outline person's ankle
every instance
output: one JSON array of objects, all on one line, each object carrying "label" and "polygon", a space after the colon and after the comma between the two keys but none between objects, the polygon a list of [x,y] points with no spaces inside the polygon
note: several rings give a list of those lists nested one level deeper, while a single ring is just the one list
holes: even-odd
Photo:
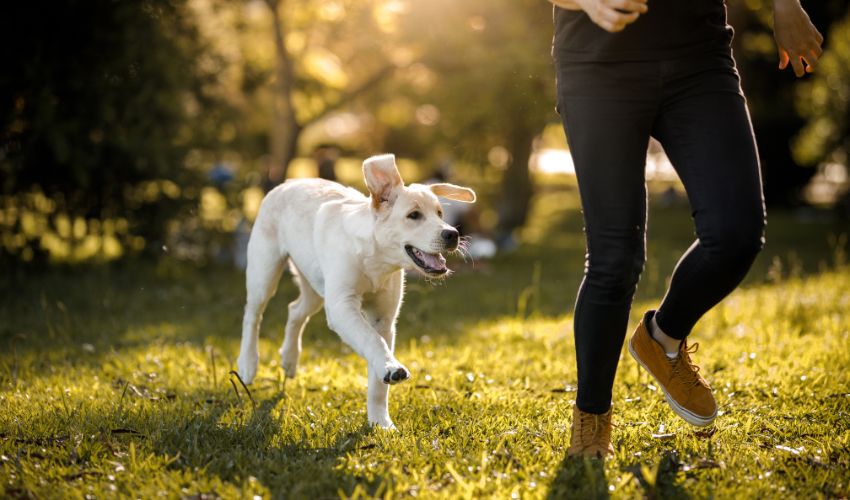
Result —
[{"label": "person's ankle", "polygon": [[650,337],[662,347],[669,358],[677,358],[682,341],[671,337],[664,333],[662,329],[658,326],[655,315],[653,315],[648,325]]}]

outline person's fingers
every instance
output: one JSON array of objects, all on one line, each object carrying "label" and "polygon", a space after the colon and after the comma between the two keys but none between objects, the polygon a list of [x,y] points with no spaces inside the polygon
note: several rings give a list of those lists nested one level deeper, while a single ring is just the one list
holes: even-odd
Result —
[{"label": "person's fingers", "polygon": [[819,45],[823,43],[824,39],[821,33],[813,26],[812,27],[814,30],[815,37],[817,40]]},{"label": "person's fingers", "polygon": [[615,25],[619,25],[624,26],[633,22],[638,18],[640,14],[636,12],[626,13],[621,12],[609,7],[601,7],[597,12],[598,17],[607,21]]},{"label": "person's fingers", "polygon": [[615,23],[618,32],[619,31],[624,30],[626,26],[636,21],[639,16],[638,12],[633,14],[634,15],[629,15],[621,19]]},{"label": "person's fingers", "polygon": [[606,31],[613,33],[621,31],[624,27],[618,26],[608,21],[601,21],[601,22],[597,24],[603,29]]},{"label": "person's fingers", "polygon": [[812,49],[806,57],[807,63],[812,66],[816,66],[819,62],[820,57],[820,53],[816,50]]},{"label": "person's fingers", "polygon": [[790,59],[788,53],[784,49],[780,48],[779,49],[779,68],[780,70],[784,70],[788,65],[790,61]]},{"label": "person's fingers", "polygon": [[[591,7],[583,9],[592,21],[603,29],[610,32],[618,32],[624,29],[627,25],[636,21],[645,8],[644,0],[602,0],[593,3]],[[639,10],[631,11],[626,10],[632,5]]]},{"label": "person's fingers", "polygon": [[612,24],[616,22],[618,18],[618,14],[617,11],[607,6],[600,3],[596,7],[592,13],[590,13],[594,19],[600,21],[604,21],[607,23]]},{"label": "person's fingers", "polygon": [[818,57],[813,53],[809,56],[803,56],[803,59],[806,64],[806,69],[805,67],[807,73],[812,73],[817,65],[818,61]]},{"label": "person's fingers", "polygon": [[797,77],[801,77],[804,76],[805,72],[802,59],[799,57],[792,57],[790,61],[794,72]]},{"label": "person's fingers", "polygon": [[621,18],[621,22],[623,23],[623,26],[630,24],[634,22],[639,18],[640,14],[641,13],[635,12],[628,14],[623,14]]},{"label": "person's fingers", "polygon": [[606,31],[614,33],[620,31],[624,29],[625,25],[616,23],[611,21],[607,19],[598,19],[600,20],[595,20],[596,24]]},{"label": "person's fingers", "polygon": [[610,7],[631,13],[637,12],[640,13],[647,13],[648,8],[645,0],[606,0],[606,4]]},{"label": "person's fingers", "polygon": [[624,29],[625,26],[635,21],[639,15],[638,13],[625,14],[606,7],[603,7],[596,10],[592,13],[588,13],[593,21],[603,29],[610,32],[618,32]]}]

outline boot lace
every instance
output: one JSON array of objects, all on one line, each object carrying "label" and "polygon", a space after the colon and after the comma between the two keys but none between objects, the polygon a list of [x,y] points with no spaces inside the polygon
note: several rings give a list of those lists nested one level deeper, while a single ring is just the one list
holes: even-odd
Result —
[{"label": "boot lace", "polygon": [[696,365],[691,361],[690,354],[696,353],[699,347],[699,343],[695,343],[689,346],[684,342],[678,357],[670,360],[672,366],[673,376],[681,380],[686,387],[695,387],[702,385],[708,388],[707,382],[699,375],[700,367]]},{"label": "boot lace", "polygon": [[601,415],[590,413],[581,412],[580,417],[580,440],[583,446],[588,446],[597,443],[600,439],[605,440],[609,440],[610,428],[611,426],[608,421],[610,417],[610,413]]}]

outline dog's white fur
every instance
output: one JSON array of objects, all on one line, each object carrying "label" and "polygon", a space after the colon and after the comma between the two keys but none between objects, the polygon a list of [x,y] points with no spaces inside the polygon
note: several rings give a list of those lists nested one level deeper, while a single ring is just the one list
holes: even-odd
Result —
[{"label": "dog's white fur", "polygon": [[[246,384],[255,378],[259,359],[258,338],[264,308],[275,292],[285,264],[288,259],[301,295],[290,305],[284,339],[280,352],[285,377],[295,377],[301,348],[302,333],[309,318],[324,306],[329,327],[368,362],[367,421],[384,428],[394,427],[388,412],[388,385],[406,380],[410,372],[394,357],[395,324],[402,300],[404,284],[403,268],[414,268],[425,275],[448,275],[439,252],[456,248],[457,240],[446,242],[446,235],[456,230],[442,221],[439,196],[464,202],[475,202],[475,193],[470,189],[450,184],[404,186],[393,155],[378,155],[363,161],[363,171],[370,197],[336,183],[319,179],[290,180],[272,190],[264,199],[250,236],[246,277],[247,292],[238,373]],[[420,249],[418,254],[436,267],[419,267],[408,250],[411,246]]]}]

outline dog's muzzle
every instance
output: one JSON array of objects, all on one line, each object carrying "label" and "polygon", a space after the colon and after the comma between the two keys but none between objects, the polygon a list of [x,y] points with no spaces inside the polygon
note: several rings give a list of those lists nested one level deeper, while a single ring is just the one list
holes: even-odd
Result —
[{"label": "dog's muzzle", "polygon": [[440,275],[444,274],[449,270],[446,266],[446,260],[440,253],[434,254],[427,253],[411,245],[405,245],[405,250],[416,266],[429,275]]}]

